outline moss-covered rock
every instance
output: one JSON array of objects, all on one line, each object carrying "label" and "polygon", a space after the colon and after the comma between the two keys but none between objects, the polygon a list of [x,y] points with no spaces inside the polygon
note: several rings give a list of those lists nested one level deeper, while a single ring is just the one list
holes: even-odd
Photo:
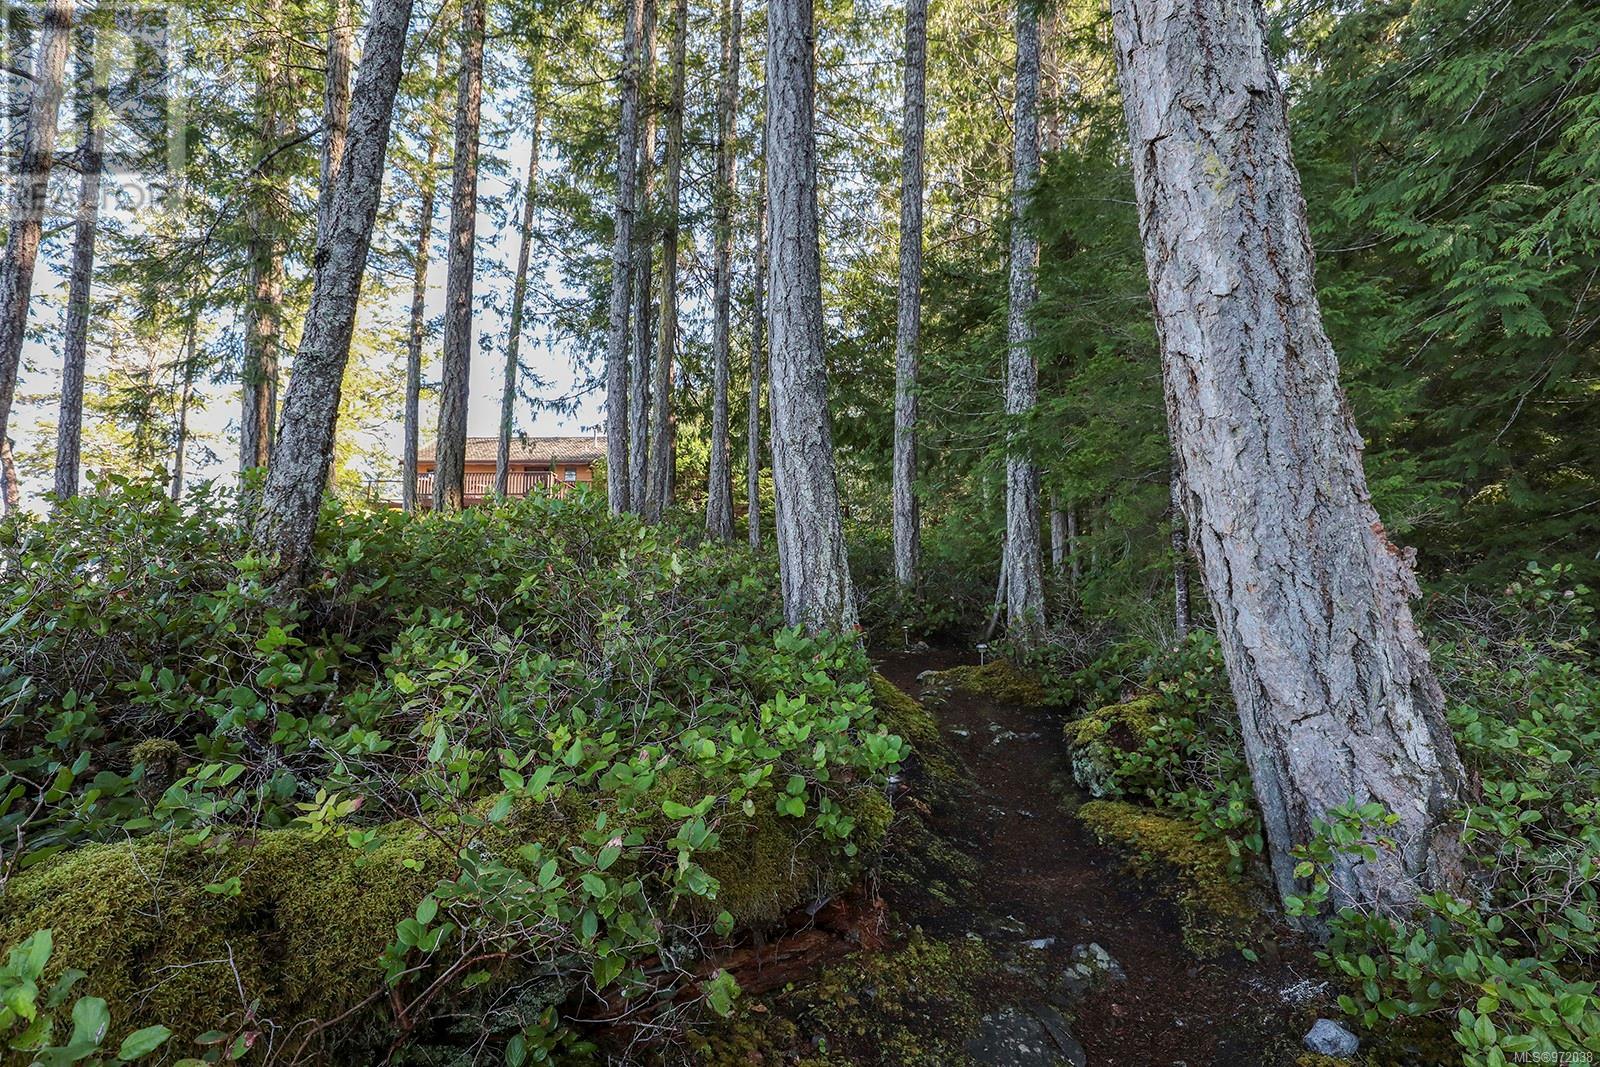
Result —
[{"label": "moss-covered rock", "polygon": [[1122,796],[1129,784],[1119,778],[1125,771],[1123,757],[1140,749],[1151,736],[1157,714],[1157,697],[1147,695],[1122,703],[1102,707],[1066,725],[1064,732],[1072,751],[1071,762],[1073,776],[1078,785],[1097,798]]},{"label": "moss-covered rock", "polygon": [[1116,801],[1094,800],[1078,806],[1077,815],[1100,841],[1126,853],[1136,874],[1174,883],[1184,919],[1186,945],[1204,955],[1255,937],[1264,917],[1264,906],[1253,898],[1251,888],[1230,874],[1231,855],[1224,843],[1202,840],[1193,824],[1144,807]]},{"label": "moss-covered rock", "polygon": [[998,702],[1030,708],[1049,706],[1051,702],[1048,691],[1037,677],[1022,670],[1006,660],[996,659],[982,665],[964,665],[938,672],[935,677],[936,683],[956,688],[987,697]]}]

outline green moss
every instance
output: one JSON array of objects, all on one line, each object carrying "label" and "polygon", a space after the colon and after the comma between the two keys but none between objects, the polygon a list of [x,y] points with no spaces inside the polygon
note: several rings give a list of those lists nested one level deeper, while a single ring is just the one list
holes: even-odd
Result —
[{"label": "green moss", "polygon": [[1066,725],[1063,732],[1072,749],[1072,772],[1077,783],[1095,797],[1113,797],[1123,795],[1125,783],[1119,782],[1120,756],[1138,750],[1150,738],[1157,719],[1158,697],[1147,695],[1125,702],[1102,707]]},{"label": "green moss", "polygon": [[741,1003],[734,1018],[691,1034],[692,1061],[704,1067],[732,1067],[755,1063],[790,1063],[829,1067],[868,1063],[940,1066],[968,1061],[962,1047],[984,1011],[1000,965],[982,943],[969,938],[945,943],[915,931],[889,951],[859,954],[821,971],[813,981]]},{"label": "green moss", "polygon": [[1211,953],[1240,941],[1253,938],[1264,911],[1252,901],[1246,887],[1230,874],[1231,855],[1223,843],[1200,840],[1193,825],[1147,808],[1117,801],[1097,800],[1081,804],[1076,814],[1102,842],[1128,852],[1134,871],[1143,876],[1171,879],[1177,886],[1179,903],[1185,918],[1185,941],[1195,952]]},{"label": "green moss", "polygon": [[72,966],[88,973],[78,991],[106,998],[119,1025],[166,1024],[184,1041],[210,1029],[229,1029],[247,1016],[285,1023],[334,1018],[383,985],[377,958],[398,920],[410,913],[450,862],[447,848],[406,824],[385,828],[385,843],[369,854],[356,853],[339,838],[316,839],[300,830],[267,831],[248,843],[213,840],[194,846],[160,837],[82,847],[13,880],[0,910],[0,945],[13,943],[33,930],[48,927],[55,931],[54,974]]},{"label": "green moss", "polygon": [[965,665],[938,672],[935,679],[940,683],[988,697],[998,702],[1032,708],[1048,706],[1051,702],[1047,691],[1038,678],[1019,669],[1008,661],[997,659],[982,665]]},{"label": "green moss", "polygon": [[767,803],[757,803],[755,815],[722,823],[720,848],[697,857],[706,871],[720,882],[716,898],[704,906],[713,913],[726,908],[740,928],[762,929],[773,925],[796,908],[833,894],[846,886],[864,864],[875,858],[883,847],[895,812],[881,794],[872,789],[859,789],[839,801],[843,810],[856,821],[850,841],[857,846],[857,856],[848,860],[842,853],[840,843],[825,840],[809,821],[781,816]]}]

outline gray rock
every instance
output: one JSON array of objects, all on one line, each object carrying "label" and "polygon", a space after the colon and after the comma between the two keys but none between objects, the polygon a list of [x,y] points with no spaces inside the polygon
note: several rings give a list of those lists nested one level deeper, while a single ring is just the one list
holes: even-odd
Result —
[{"label": "gray rock", "polygon": [[1127,976],[1122,966],[1107,950],[1097,943],[1075,945],[1071,955],[1072,963],[1068,966],[1069,973],[1075,973],[1089,980],[1092,984],[1100,980],[1125,981]]},{"label": "gray rock", "polygon": [[1352,1059],[1359,1049],[1360,1039],[1336,1021],[1319,1017],[1303,1039],[1303,1044],[1309,1051],[1340,1059]]},{"label": "gray rock", "polygon": [[[1049,1026],[1032,1013],[1016,1008],[1007,1008],[984,1016],[979,1024],[978,1031],[965,1045],[965,1052],[977,1063],[986,1067],[1059,1067],[1064,1061],[1076,1067],[1085,1067],[1086,1059],[1076,1059],[1059,1043],[1054,1031],[1058,1014]],[[1062,1020],[1059,1028],[1081,1057],[1082,1051]]]},{"label": "gray rock", "polygon": [[1035,1016],[1047,1030],[1063,1058],[1074,1067],[1087,1067],[1087,1055],[1067,1022],[1058,1011],[1046,1005],[1037,1005],[1032,1010]]}]

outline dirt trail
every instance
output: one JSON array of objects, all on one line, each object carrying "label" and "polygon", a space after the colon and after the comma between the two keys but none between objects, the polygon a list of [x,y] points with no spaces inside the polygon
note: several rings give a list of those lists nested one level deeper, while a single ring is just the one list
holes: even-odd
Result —
[{"label": "dirt trail", "polygon": [[[1044,952],[1047,967],[1066,970],[1074,945],[1097,942],[1122,964],[1128,979],[1101,986],[1069,1012],[1090,1065],[1264,1065],[1284,1063],[1328,994],[1305,946],[1287,947],[1256,964],[1234,954],[1201,962],[1184,948],[1178,914],[1163,896],[1130,876],[1117,855],[1098,843],[1062,805],[1052,785],[1067,769],[1067,752],[1057,715],[998,703],[958,689],[935,711],[947,741],[963,758],[977,783],[970,807],[941,815],[939,829],[968,849],[980,867],[972,928],[991,941],[1009,941],[1018,953]],[[938,652],[882,656],[880,670],[905,691],[917,696],[919,673],[956,666],[963,659]]]}]

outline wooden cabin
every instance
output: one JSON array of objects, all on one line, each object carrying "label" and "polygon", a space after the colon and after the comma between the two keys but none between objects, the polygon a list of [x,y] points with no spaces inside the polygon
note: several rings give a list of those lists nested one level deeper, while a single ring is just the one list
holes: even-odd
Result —
[{"label": "wooden cabin", "polygon": [[[603,435],[558,437],[513,436],[510,445],[506,495],[511,498],[524,497],[535,491],[566,492],[571,486],[594,481],[594,464],[605,455],[606,439]],[[490,436],[466,438],[464,496],[467,505],[480,503],[493,495],[497,462],[498,438]],[[420,508],[432,507],[436,463],[432,448],[425,445],[418,457],[417,498]],[[399,506],[400,479],[384,482],[380,495],[390,506]]]}]

